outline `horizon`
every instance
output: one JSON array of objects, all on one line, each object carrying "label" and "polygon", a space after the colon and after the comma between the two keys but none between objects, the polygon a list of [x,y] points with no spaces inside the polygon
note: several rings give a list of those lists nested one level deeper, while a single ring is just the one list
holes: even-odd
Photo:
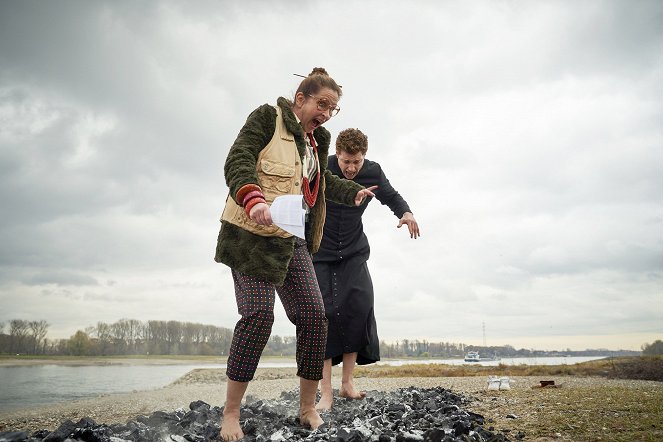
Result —
[{"label": "horizon", "polygon": [[[644,345],[663,339],[661,336],[642,335],[639,339],[648,336],[652,339],[633,344],[635,337],[631,336],[612,335],[607,337],[603,336],[598,339],[593,336],[566,336],[513,339],[509,342],[506,338],[502,339],[496,338],[487,339],[484,346],[483,338],[469,337],[465,340],[440,337],[432,337],[410,336],[398,337],[390,336],[380,337],[380,341],[389,344],[402,343],[403,340],[433,343],[440,343],[461,344],[465,346],[492,348],[510,346],[518,350],[530,350],[552,352],[576,351],[580,352],[585,351],[605,350],[613,352],[622,351],[630,351],[641,352]],[[92,324],[80,327],[74,327],[69,335],[61,334],[54,336],[49,327],[49,331],[46,338],[50,340],[64,340],[69,339],[78,331],[85,331],[96,326]],[[234,324],[227,326],[215,324],[202,323],[201,325],[212,326],[233,330]],[[294,337],[294,333],[273,333],[269,336]],[[623,343],[612,346],[601,345],[607,340]],[[152,320],[169,322],[169,319],[148,319],[146,320],[139,320],[142,324]],[[124,319],[136,319],[134,318],[120,318],[115,321],[108,323],[109,325]],[[8,334],[8,325],[5,324],[4,334]],[[191,321],[177,321],[181,322],[193,322]],[[294,332],[294,325],[291,331]],[[90,336],[94,336],[93,332]]]}]

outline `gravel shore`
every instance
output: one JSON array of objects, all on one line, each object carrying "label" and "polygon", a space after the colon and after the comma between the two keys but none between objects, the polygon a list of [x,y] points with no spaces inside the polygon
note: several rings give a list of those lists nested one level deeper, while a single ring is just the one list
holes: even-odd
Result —
[{"label": "gravel shore", "polygon": [[[76,421],[84,417],[90,417],[98,423],[124,423],[140,415],[146,415],[156,411],[171,411],[181,408],[187,409],[191,402],[201,400],[211,405],[223,406],[225,396],[225,370],[216,368],[202,368],[193,370],[171,384],[159,389],[103,396],[91,399],[27,409],[0,412],[0,431],[15,430],[35,431],[42,429],[54,430],[66,419]],[[651,392],[663,398],[663,383],[650,381],[611,380],[603,378],[556,377],[556,391],[539,388],[541,377],[511,377],[511,391],[487,391],[487,378],[483,376],[466,377],[356,378],[356,387],[369,392],[373,390],[389,391],[412,386],[422,388],[443,387],[468,398],[468,409],[483,415],[497,428],[516,428],[520,425],[526,427],[540,418],[535,409],[543,399],[564,390],[583,389],[598,391],[608,388],[627,388]],[[247,392],[247,401],[278,398],[283,391],[297,390],[299,383],[294,368],[268,368],[259,369]],[[334,371],[333,385],[336,389],[340,384],[340,371]],[[509,414],[519,418],[517,423]]]}]

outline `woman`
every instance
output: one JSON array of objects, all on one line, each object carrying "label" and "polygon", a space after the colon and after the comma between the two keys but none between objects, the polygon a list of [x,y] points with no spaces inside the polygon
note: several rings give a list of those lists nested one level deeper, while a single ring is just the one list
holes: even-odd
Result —
[{"label": "woman", "polygon": [[[297,340],[296,358],[300,383],[300,422],[315,429],[324,423],[315,408],[316,385],[322,376],[327,327],[323,303],[310,256],[319,248],[325,219],[325,198],[347,205],[360,205],[366,196],[374,196],[370,188],[333,176],[327,169],[327,157],[330,140],[330,133],[321,126],[340,110],[337,105],[342,94],[341,89],[323,68],[316,68],[300,84],[292,101],[279,97],[276,106],[262,105],[251,113],[229,152],[224,169],[229,194],[221,220],[222,224],[218,239],[215,260],[229,266],[233,277],[238,310],[242,317],[236,324],[227,363],[227,391],[220,436],[223,441],[239,440],[244,436],[240,424],[240,404],[259,362],[259,358],[269,338],[274,317],[274,290],[278,293],[289,320],[295,324]],[[302,194],[307,212],[305,239],[297,238],[272,224],[269,204],[277,197],[285,194]]]}]

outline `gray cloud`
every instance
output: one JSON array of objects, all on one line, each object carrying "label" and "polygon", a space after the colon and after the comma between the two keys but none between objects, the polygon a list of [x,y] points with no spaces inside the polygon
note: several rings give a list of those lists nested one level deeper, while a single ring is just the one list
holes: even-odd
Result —
[{"label": "gray cloud", "polygon": [[81,286],[98,285],[97,280],[87,275],[83,275],[64,271],[58,272],[44,272],[32,275],[22,281],[27,285],[46,285],[51,284],[69,286]]},{"label": "gray cloud", "polygon": [[[663,62],[663,5],[657,1],[535,2],[419,2],[416,9],[392,0],[339,6],[321,2],[273,2],[269,9],[260,2],[165,2],[139,4],[110,2],[1,2],[0,7],[0,228],[0,322],[13,318],[40,319],[47,308],[53,332],[66,337],[85,325],[122,318],[190,320],[232,327],[237,317],[228,269],[212,262],[219,217],[227,191],[221,173],[227,151],[249,112],[256,106],[293,93],[298,79],[292,73],[308,73],[313,66],[324,66],[345,87],[341,113],[326,125],[334,135],[346,127],[358,127],[369,135],[369,158],[379,161],[395,187],[406,197],[422,227],[423,238],[411,242],[388,209],[374,202],[364,220],[373,251],[369,264],[376,289],[376,308],[381,338],[430,338],[480,343],[479,323],[486,322],[495,344],[553,342],[555,347],[600,345],[613,348],[617,332],[625,338],[619,343],[637,350],[644,341],[660,338],[662,318],[663,215],[661,209]],[[295,332],[278,306],[274,333],[291,335]],[[324,24],[326,31],[306,32],[311,17]]]}]

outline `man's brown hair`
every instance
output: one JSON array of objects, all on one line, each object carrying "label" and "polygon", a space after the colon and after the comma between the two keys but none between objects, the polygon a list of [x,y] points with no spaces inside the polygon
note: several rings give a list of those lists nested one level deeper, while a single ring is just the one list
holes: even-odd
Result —
[{"label": "man's brown hair", "polygon": [[359,129],[349,128],[340,132],[336,140],[336,147],[337,151],[343,151],[353,155],[359,153],[365,155],[368,149],[368,139],[366,135],[362,133]]}]

